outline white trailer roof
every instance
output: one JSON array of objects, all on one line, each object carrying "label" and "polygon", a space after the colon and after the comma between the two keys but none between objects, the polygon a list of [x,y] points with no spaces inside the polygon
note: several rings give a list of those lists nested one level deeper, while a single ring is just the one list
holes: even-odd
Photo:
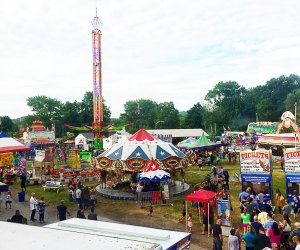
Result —
[{"label": "white trailer roof", "polygon": [[155,248],[151,249],[159,249],[159,246],[163,247],[160,249],[168,249],[172,247],[176,246],[175,249],[182,249],[190,243],[190,239],[191,237],[190,233],[181,232],[158,229],[122,224],[99,221],[86,220],[82,219],[73,218],[68,220],[47,225],[44,227],[55,229],[80,233],[89,234],[105,237],[109,237],[113,242],[116,238],[119,239],[128,240],[134,242],[146,242],[150,244],[155,244]]},{"label": "white trailer roof", "polygon": [[130,240],[119,237],[115,238],[96,234],[86,233],[82,231],[69,230],[59,230],[48,227],[43,227],[31,226],[8,222],[0,222],[2,244],[2,248],[8,248],[12,246],[12,244],[18,244],[24,250],[30,250],[37,249],[41,250],[77,249],[110,249],[119,250],[124,249],[141,250],[161,250],[162,248],[159,244],[135,240]]}]

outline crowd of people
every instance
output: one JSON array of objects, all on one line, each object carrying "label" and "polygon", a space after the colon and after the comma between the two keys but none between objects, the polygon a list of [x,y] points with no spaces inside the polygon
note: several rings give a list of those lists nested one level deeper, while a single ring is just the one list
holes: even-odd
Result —
[{"label": "crowd of people", "polygon": [[[292,204],[289,200],[285,200],[283,196],[279,190],[276,191],[276,206],[273,206],[271,202],[271,195],[265,192],[261,191],[257,194],[250,186],[244,191],[242,191],[239,195],[241,218],[243,229],[243,236],[238,240],[244,240],[246,245],[246,249],[250,250],[253,249],[278,249],[282,248],[287,249],[294,249],[298,244],[300,236],[300,225],[299,221],[294,224],[295,228],[293,231],[292,229],[291,217],[293,213],[295,220],[300,212],[300,204],[298,198],[294,197]],[[235,246],[234,244],[229,242],[230,250],[239,250],[240,248]],[[281,215],[281,220],[275,219]],[[300,249],[300,244],[297,248]]]}]

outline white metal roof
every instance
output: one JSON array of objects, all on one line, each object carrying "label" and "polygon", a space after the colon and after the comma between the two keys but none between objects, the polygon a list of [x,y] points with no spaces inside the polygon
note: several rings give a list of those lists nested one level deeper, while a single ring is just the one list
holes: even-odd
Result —
[{"label": "white metal roof", "polygon": [[180,137],[200,137],[204,132],[205,136],[209,136],[208,135],[203,129],[199,128],[196,129],[166,129],[148,130],[145,131],[150,132],[148,133],[159,135],[159,134],[164,135],[169,135],[171,134],[173,138]]},{"label": "white metal roof", "polygon": [[[178,242],[182,242],[186,243],[188,242],[187,238],[191,238],[189,233],[173,231],[143,227],[124,224],[114,223],[99,221],[86,220],[82,219],[73,218],[68,220],[47,225],[45,227],[49,228],[83,233],[106,237],[110,237],[113,242],[115,238],[132,241],[133,242],[145,242],[153,244],[156,247],[151,249],[168,249],[172,246],[176,245]],[[160,245],[163,248],[159,248]],[[181,249],[179,246],[177,249]],[[182,246],[184,244],[179,244]]]},{"label": "white metal roof", "polygon": [[[84,232],[84,230],[68,230],[65,228],[60,228],[63,230],[58,230],[58,228],[42,227],[32,226],[8,222],[1,222],[0,223],[2,241],[1,246],[4,249],[9,249],[13,244],[17,244],[24,250],[31,250],[35,249],[44,250],[77,249],[108,249],[121,250],[122,249],[157,250],[163,249],[159,244],[140,240],[124,239],[126,238],[118,237],[114,238],[88,232]],[[90,222],[87,220],[83,220],[81,221]]]}]

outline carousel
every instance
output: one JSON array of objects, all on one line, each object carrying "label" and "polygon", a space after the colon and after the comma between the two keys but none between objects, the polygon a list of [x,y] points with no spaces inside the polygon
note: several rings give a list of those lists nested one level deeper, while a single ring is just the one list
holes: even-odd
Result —
[{"label": "carousel", "polygon": [[[141,182],[143,186],[143,193],[161,191],[159,197],[163,198],[162,193],[171,196],[175,196],[187,191],[189,188],[188,184],[184,183],[184,166],[185,154],[172,144],[158,139],[142,128],[126,140],[113,146],[98,156],[97,161],[102,171],[107,173],[105,180],[101,180],[102,184],[104,181],[106,185],[99,185],[97,191],[105,197],[115,199],[136,200],[136,187]],[[151,201],[155,194],[151,193],[145,200]],[[177,173],[180,173],[181,179],[176,181]],[[152,168],[156,171],[151,171]],[[155,177],[150,177],[154,174]]]}]

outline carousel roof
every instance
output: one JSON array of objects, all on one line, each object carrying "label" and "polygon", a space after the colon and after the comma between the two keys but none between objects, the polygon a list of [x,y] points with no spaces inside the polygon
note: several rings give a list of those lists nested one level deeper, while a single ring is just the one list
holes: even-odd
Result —
[{"label": "carousel roof", "polygon": [[186,155],[170,143],[165,142],[156,138],[143,129],[141,129],[133,135],[126,140],[126,141],[115,144],[109,149],[101,154],[99,157],[106,157],[112,160],[128,160],[134,158],[141,158],[145,160],[150,160],[151,158],[159,160],[163,160],[170,157],[174,156],[180,158],[182,158]]},{"label": "carousel roof", "polygon": [[160,181],[170,179],[170,175],[169,173],[165,171],[160,169],[159,165],[156,163],[154,159],[150,159],[152,160],[150,161],[147,168],[142,172],[140,176],[140,180],[145,181]]},{"label": "carousel roof", "polygon": [[135,134],[134,134],[127,139],[130,141],[142,141],[146,140],[151,141],[158,140],[155,137],[145,130],[143,129],[138,130]]}]

